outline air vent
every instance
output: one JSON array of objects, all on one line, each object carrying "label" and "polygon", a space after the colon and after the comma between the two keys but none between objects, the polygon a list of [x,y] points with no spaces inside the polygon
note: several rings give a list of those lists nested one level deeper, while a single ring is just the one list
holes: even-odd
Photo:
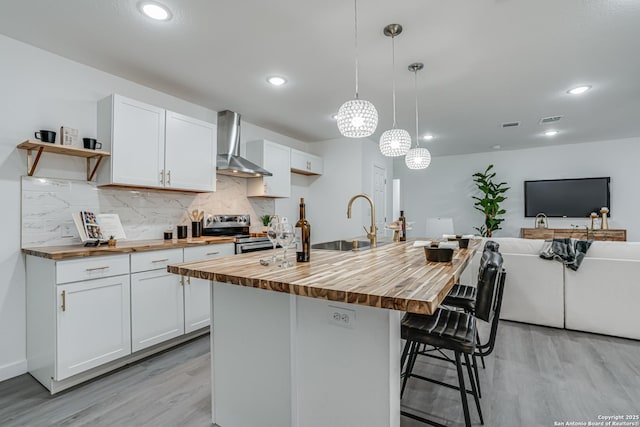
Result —
[{"label": "air vent", "polygon": [[502,128],[506,128],[517,127],[520,125],[520,122],[516,122],[518,121],[514,122],[510,122],[502,123],[501,126]]},{"label": "air vent", "polygon": [[555,116],[545,117],[540,119],[539,124],[545,124],[557,122],[564,116],[558,115],[560,116]]}]

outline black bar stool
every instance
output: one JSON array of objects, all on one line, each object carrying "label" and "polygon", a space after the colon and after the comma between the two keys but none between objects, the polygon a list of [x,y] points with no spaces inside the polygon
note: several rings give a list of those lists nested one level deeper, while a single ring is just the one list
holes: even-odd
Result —
[{"label": "black bar stool", "polygon": [[[431,316],[409,313],[405,315],[402,321],[401,334],[406,343],[404,352],[408,353],[408,358],[401,391],[401,397],[404,392],[408,379],[414,377],[459,390],[461,397],[466,427],[471,425],[467,399],[467,393],[473,394],[481,424],[484,424],[476,382],[478,378],[473,376],[471,358],[475,358],[477,329],[476,317],[489,322],[494,319],[500,293],[497,289],[505,283],[502,277],[502,256],[497,252],[489,252],[487,256],[486,263],[481,267],[475,306],[475,316],[469,313],[440,308]],[[439,350],[453,350],[459,385],[455,386],[415,374],[413,370],[417,356],[425,351],[418,351],[421,345],[431,346]],[[405,411],[401,411],[402,415],[433,425],[440,426],[439,423]],[[468,374],[471,390],[466,389],[463,371],[462,357]]]}]

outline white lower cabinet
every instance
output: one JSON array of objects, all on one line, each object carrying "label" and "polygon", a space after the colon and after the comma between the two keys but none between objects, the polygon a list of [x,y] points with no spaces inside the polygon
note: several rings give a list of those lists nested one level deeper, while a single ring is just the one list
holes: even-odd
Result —
[{"label": "white lower cabinet", "polygon": [[132,348],[134,352],[184,334],[184,303],[181,277],[174,274],[168,273],[163,270],[131,274],[131,294]]},{"label": "white lower cabinet", "polygon": [[27,364],[29,373],[53,393],[74,384],[72,376],[78,378],[88,371],[131,354],[129,255],[100,256],[58,261],[34,256],[26,256]]},{"label": "white lower cabinet", "polygon": [[62,285],[57,286],[58,301],[57,308],[56,360],[55,379],[61,380],[130,354],[131,350],[130,319],[129,313],[130,299],[130,289],[129,274]]},{"label": "white lower cabinet", "polygon": [[55,260],[30,255],[26,256],[27,354],[28,372],[54,394],[121,366],[188,339],[185,335],[198,330],[205,331],[210,322],[210,281],[183,277],[166,272],[167,265],[220,257],[234,254],[234,243],[221,244],[110,255],[81,257],[65,260]]},{"label": "white lower cabinet", "polygon": [[171,249],[167,250],[143,252],[131,254],[131,323],[132,351],[135,352],[178,336],[184,334],[184,309],[183,282],[182,277],[167,272],[165,266],[182,262],[183,258],[182,249]]},{"label": "white lower cabinet", "polygon": [[[185,334],[210,325],[210,318],[211,310],[210,306],[211,298],[210,299],[211,286],[209,280],[186,277],[184,279],[184,304]],[[193,247],[184,249],[184,261],[189,262],[207,259],[217,258],[234,254],[234,243],[213,245],[205,247]]]}]

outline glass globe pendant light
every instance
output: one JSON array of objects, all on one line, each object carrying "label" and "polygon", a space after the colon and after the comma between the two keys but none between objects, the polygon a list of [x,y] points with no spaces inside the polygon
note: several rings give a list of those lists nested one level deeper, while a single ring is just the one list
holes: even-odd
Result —
[{"label": "glass globe pendant light", "polygon": [[416,147],[409,150],[405,157],[405,163],[409,169],[426,169],[429,165],[431,161],[431,155],[428,149],[419,146],[419,126],[418,103],[417,74],[418,71],[423,69],[424,65],[421,63],[413,63],[407,68],[414,73],[415,83],[415,101],[416,123]]},{"label": "glass globe pendant light", "polygon": [[392,83],[393,123],[392,128],[384,132],[381,136],[379,142],[379,149],[384,156],[391,157],[396,157],[405,155],[411,147],[411,136],[405,129],[396,129],[396,107],[395,84],[395,48],[394,37],[402,33],[402,26],[398,24],[389,24],[384,29],[384,34],[392,38]]},{"label": "glass globe pendant light", "polygon": [[355,48],[356,52],[355,65],[355,98],[346,102],[339,108],[337,116],[337,124],[340,132],[344,137],[357,138],[367,137],[375,132],[378,121],[378,112],[372,103],[365,100],[359,99],[358,88],[358,48],[357,37],[358,33],[357,28],[357,0],[354,0],[355,22]]}]

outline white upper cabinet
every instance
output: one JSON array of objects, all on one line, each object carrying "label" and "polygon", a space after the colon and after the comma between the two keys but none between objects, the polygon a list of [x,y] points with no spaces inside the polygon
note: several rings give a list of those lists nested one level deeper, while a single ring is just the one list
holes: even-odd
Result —
[{"label": "white upper cabinet", "polygon": [[251,178],[247,180],[247,192],[249,197],[290,197],[291,187],[290,164],[291,148],[266,140],[259,140],[246,143],[246,155],[247,159],[257,164],[273,174],[273,176],[267,176],[260,178]]},{"label": "white upper cabinet", "polygon": [[217,138],[216,128],[213,124],[179,114],[171,111],[166,111],[166,120],[165,163],[166,174],[165,185],[171,188],[198,191],[215,191],[216,142]]},{"label": "white upper cabinet", "polygon": [[216,125],[175,113],[118,95],[112,95],[98,102],[98,140],[104,144],[103,149],[112,153],[107,159],[108,166],[100,169],[98,179],[99,185],[116,185],[205,192],[215,191],[216,143]]},{"label": "white upper cabinet", "polygon": [[323,171],[323,160],[321,157],[298,150],[294,149],[291,149],[291,172],[306,175],[322,175]]},{"label": "white upper cabinet", "polygon": [[119,95],[113,95],[100,101],[98,105],[98,139],[103,145],[103,150],[111,151],[111,157],[106,159],[110,167],[102,167],[99,172],[98,183],[105,184],[126,185],[148,187],[163,187],[161,172],[164,168],[165,110],[157,107],[123,97]]}]

